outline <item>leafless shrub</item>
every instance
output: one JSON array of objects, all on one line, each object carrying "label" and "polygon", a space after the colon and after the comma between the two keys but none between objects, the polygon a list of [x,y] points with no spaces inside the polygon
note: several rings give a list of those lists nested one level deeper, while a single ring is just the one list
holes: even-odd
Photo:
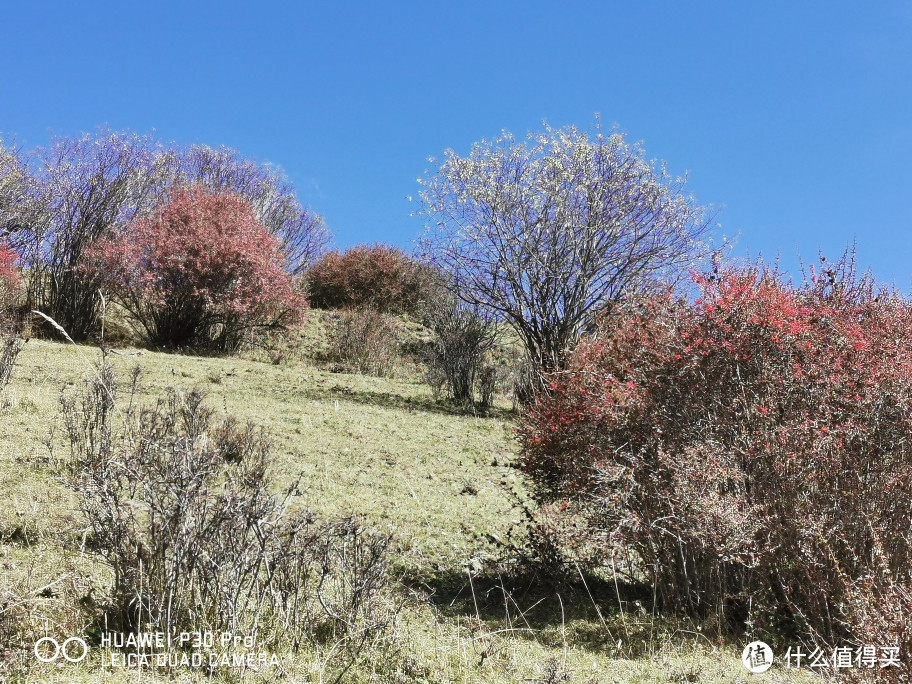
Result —
[{"label": "leafless shrub", "polygon": [[872,555],[881,566],[877,571],[861,581],[851,581],[843,576],[844,589],[847,597],[847,605],[859,642],[869,646],[876,645],[876,658],[883,656],[881,648],[897,648],[900,655],[898,666],[883,668],[859,668],[849,680],[855,682],[907,682],[912,676],[912,665],[907,656],[912,646],[912,590],[908,581],[898,582],[891,580],[889,570],[882,565],[886,555],[882,546],[878,541]]},{"label": "leafless shrub", "polygon": [[541,677],[535,680],[537,684],[559,684],[571,681],[571,674],[564,668],[559,660],[555,658],[549,658],[542,664],[542,670]]},{"label": "leafless shrub", "polygon": [[21,350],[23,341],[16,327],[10,326],[4,330],[0,327],[0,391],[2,391],[10,381],[16,358]]},{"label": "leafless shrub", "polygon": [[571,563],[562,547],[560,533],[548,511],[536,505],[533,501],[511,488],[507,493],[514,510],[521,516],[521,522],[512,525],[505,539],[495,539],[497,546],[501,547],[504,559],[522,573],[539,574],[553,581],[562,581],[568,574]]},{"label": "leafless shrub", "polygon": [[13,586],[0,586],[0,678],[24,672],[28,666],[26,645],[36,638],[35,625],[32,619],[33,605],[32,597],[14,590]]},{"label": "leafless shrub", "polygon": [[328,334],[329,351],[328,358],[340,370],[379,376],[387,376],[393,373],[398,356],[398,332],[391,317],[372,309],[345,309],[335,315]]},{"label": "leafless shrub", "polygon": [[306,512],[289,516],[286,509],[297,488],[289,487],[280,498],[272,494],[270,441],[260,429],[228,417],[219,420],[205,404],[202,392],[170,393],[151,407],[140,407],[135,400],[136,375],[127,408],[118,408],[114,375],[105,363],[80,395],[61,398],[72,458],[68,474],[91,530],[91,544],[114,571],[107,622],[125,631],[151,630],[170,632],[206,629],[257,635],[293,648],[330,639],[340,646],[333,650],[336,665],[344,672],[361,654],[366,645],[386,634],[396,613],[388,599],[387,536],[364,530],[353,518],[325,523]]},{"label": "leafless shrub", "polygon": [[[445,295],[437,298],[427,309],[424,316],[424,323],[434,334],[434,338],[424,355],[429,371],[427,376],[428,382],[432,387],[443,385],[451,398],[460,403],[473,404],[477,380],[486,356],[493,346],[496,332],[493,320],[478,307],[464,304],[454,296]],[[492,372],[486,379],[487,385],[482,391],[484,405],[490,402],[494,386],[494,377]]]},{"label": "leafless shrub", "polygon": [[478,386],[481,397],[480,400],[481,407],[490,407],[493,403],[493,399],[497,383],[497,373],[495,368],[489,365],[485,365],[480,369]]}]

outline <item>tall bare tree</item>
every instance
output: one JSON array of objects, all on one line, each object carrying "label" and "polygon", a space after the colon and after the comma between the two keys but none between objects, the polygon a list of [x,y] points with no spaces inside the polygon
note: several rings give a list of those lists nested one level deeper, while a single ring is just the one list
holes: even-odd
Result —
[{"label": "tall bare tree", "polygon": [[97,277],[80,269],[84,250],[100,237],[151,210],[163,192],[166,178],[164,173],[166,154],[150,137],[101,129],[96,134],[75,138],[56,138],[49,147],[37,150],[34,156],[34,183],[31,193],[31,218],[17,242],[28,271],[28,304],[50,315],[65,328],[74,339],[83,339],[95,328],[99,310]]},{"label": "tall bare tree", "polygon": [[448,149],[437,173],[422,181],[422,214],[430,221],[422,249],[425,256],[453,276],[455,292],[466,302],[485,306],[513,326],[523,341],[532,364],[545,372],[562,368],[567,351],[590,326],[595,312],[650,282],[678,275],[705,251],[704,240],[709,225],[708,213],[683,192],[684,179],[672,179],[662,167],[646,161],[640,146],[628,144],[619,133],[603,134],[598,125],[592,137],[574,127],[556,129],[546,126],[544,131],[519,142],[507,131],[498,140],[477,142],[465,158]]}]

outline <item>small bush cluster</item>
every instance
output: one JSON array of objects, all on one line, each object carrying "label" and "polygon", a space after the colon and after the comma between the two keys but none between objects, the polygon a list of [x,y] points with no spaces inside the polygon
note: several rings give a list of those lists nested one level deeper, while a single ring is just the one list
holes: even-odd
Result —
[{"label": "small bush cluster", "polygon": [[205,629],[259,635],[258,642],[296,649],[307,644],[334,643],[335,661],[342,669],[359,657],[364,647],[386,634],[395,613],[388,601],[387,536],[364,530],[353,518],[322,522],[307,513],[286,514],[293,487],[280,498],[272,492],[270,442],[262,431],[229,418],[217,420],[199,392],[169,394],[152,407],[139,407],[134,399],[138,373],[134,373],[129,405],[124,409],[117,400],[116,384],[110,368],[104,364],[82,394],[63,396],[63,413],[72,456],[69,478],[91,530],[90,545],[112,567],[114,579],[105,615],[108,628],[128,632],[148,630],[172,633]]},{"label": "small bush cluster", "polygon": [[8,385],[14,368],[16,359],[22,348],[22,338],[14,327],[9,327],[0,331],[0,393]]},{"label": "small bush cluster", "polygon": [[399,355],[399,332],[394,320],[391,316],[369,308],[347,309],[338,312],[329,319],[328,340],[328,359],[337,371],[368,374],[381,377],[390,376],[394,372]]},{"label": "small bush cluster", "polygon": [[495,368],[484,364],[494,344],[496,331],[493,320],[477,307],[466,305],[453,296],[440,296],[425,310],[423,323],[435,335],[423,355],[427,368],[426,381],[438,392],[445,389],[448,396],[457,402],[465,404],[474,404],[476,389],[481,395],[481,404],[486,407],[491,404],[496,383]]},{"label": "small bush cluster", "polygon": [[307,306],[292,277],[281,268],[284,260],[278,240],[258,222],[248,201],[229,193],[211,193],[199,187],[180,191],[150,217],[137,220],[118,235],[98,241],[87,250],[89,267],[102,277],[106,288],[127,312],[148,345],[176,349],[230,351],[258,333],[299,323]]},{"label": "small bush cluster", "polygon": [[306,273],[310,303],[314,308],[333,309],[364,307],[386,313],[399,314],[416,312],[422,304],[430,299],[436,290],[437,280],[433,270],[408,256],[398,248],[378,244],[371,246],[360,246],[352,248],[341,254],[337,251],[331,251],[323,255]]},{"label": "small bush cluster", "polygon": [[846,259],[794,287],[768,267],[734,269],[695,278],[703,294],[693,305],[667,296],[630,303],[600,321],[597,334],[580,345],[565,372],[552,376],[550,388],[524,415],[520,432],[523,448],[520,463],[533,482],[539,502],[563,509],[568,519],[583,520],[586,543],[597,544],[603,558],[621,557],[630,550],[634,566],[651,579],[660,605],[695,615],[721,615],[745,626],[795,634],[829,644],[861,639],[884,645],[908,638],[908,600],[912,577],[912,302],[856,276],[851,259]]}]

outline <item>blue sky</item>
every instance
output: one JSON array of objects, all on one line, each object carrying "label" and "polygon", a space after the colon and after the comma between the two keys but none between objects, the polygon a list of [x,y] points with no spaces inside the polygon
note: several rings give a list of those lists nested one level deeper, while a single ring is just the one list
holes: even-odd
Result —
[{"label": "blue sky", "polygon": [[719,235],[737,236],[736,255],[781,256],[785,267],[794,271],[799,254],[811,263],[821,249],[831,257],[856,240],[860,264],[908,292],[912,277],[912,3],[889,0],[875,2],[535,2],[146,2],[33,2],[3,3],[3,63],[0,69],[0,136],[26,149],[47,143],[51,134],[74,135],[103,125],[155,135],[165,142],[229,145],[248,156],[283,166],[304,202],[325,217],[339,247],[378,240],[408,247],[423,227],[406,198],[419,192],[415,181],[447,147],[465,154],[473,142],[508,129],[520,136],[542,124],[592,126],[597,111],[605,124],[617,123],[632,141],[642,141],[648,157],[666,160],[672,174],[689,173],[689,188],[699,202],[718,207]]}]

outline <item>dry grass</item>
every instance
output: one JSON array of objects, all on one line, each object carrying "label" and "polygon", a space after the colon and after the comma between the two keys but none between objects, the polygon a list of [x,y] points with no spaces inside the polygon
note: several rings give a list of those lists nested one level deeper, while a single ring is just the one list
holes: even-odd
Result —
[{"label": "dry grass", "polygon": [[[126,385],[132,366],[143,367],[142,396],[151,400],[167,388],[204,388],[210,405],[262,425],[274,436],[277,480],[284,484],[302,475],[302,493],[293,503],[327,517],[356,514],[368,525],[394,533],[396,572],[409,583],[401,589],[406,601],[396,632],[395,657],[364,664],[349,677],[357,682],[748,682],[812,681],[782,670],[751,676],[740,665],[739,652],[642,615],[623,618],[608,608],[603,622],[572,589],[522,592],[469,581],[469,573],[500,553],[491,536],[503,537],[519,514],[511,509],[505,486],[520,486],[510,465],[514,450],[509,402],[502,397],[488,416],[469,415],[433,400],[427,387],[415,382],[329,373],[290,352],[276,365],[266,355],[221,359],[126,351],[112,358],[119,380]],[[56,474],[66,453],[58,410],[61,387],[77,385],[91,371],[99,353],[90,348],[31,339],[22,350],[0,419],[0,591],[37,589],[64,576],[58,590],[34,605],[34,616],[46,619],[50,631],[75,618],[66,603],[101,595],[110,584],[108,569],[83,545],[85,526],[75,511],[75,498]],[[283,660],[292,681],[322,681],[327,652],[316,647]],[[27,681],[99,681],[97,660],[65,668],[33,667]],[[270,681],[275,673],[249,671],[222,676],[226,681]],[[137,681],[137,673],[106,672],[104,682]],[[205,681],[205,674],[180,670],[173,681]],[[165,677],[143,672],[144,681],[165,681]],[[310,343],[319,344],[319,330],[310,330]]]}]

